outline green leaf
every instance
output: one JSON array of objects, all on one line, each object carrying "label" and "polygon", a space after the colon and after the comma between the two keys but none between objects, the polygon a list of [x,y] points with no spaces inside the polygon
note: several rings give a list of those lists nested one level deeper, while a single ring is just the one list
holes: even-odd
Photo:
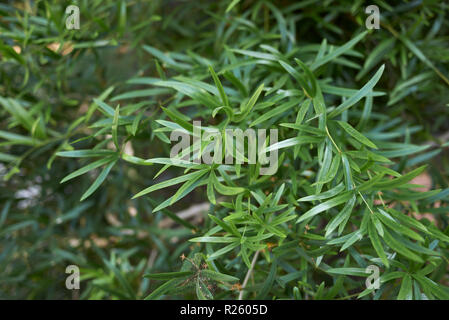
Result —
[{"label": "green leaf", "polygon": [[377,149],[377,146],[367,138],[364,136],[350,125],[346,122],[341,121],[337,121],[337,122],[347,133],[360,142],[365,145],[372,148]]},{"label": "green leaf", "polygon": [[118,141],[118,133],[117,135],[118,127],[118,123],[120,106],[117,106],[115,110],[114,115],[112,127],[112,135],[116,150],[120,150],[119,144]]},{"label": "green leaf", "polygon": [[221,273],[210,270],[202,270],[201,273],[204,276],[213,280],[217,281],[228,282],[232,282],[239,281],[239,278]]},{"label": "green leaf", "polygon": [[106,115],[113,118],[115,114],[115,113],[114,109],[104,102],[102,100],[94,98],[94,102],[99,106]]},{"label": "green leaf", "polygon": [[240,114],[235,115],[235,117],[234,121],[239,122],[245,119],[249,113],[250,113],[259,97],[264,87],[264,84],[262,83],[248,101],[242,108]]},{"label": "green leaf", "polygon": [[224,254],[232,250],[241,244],[238,242],[234,242],[236,243],[232,243],[226,246],[225,247],[213,252],[212,254],[208,256],[208,260],[210,261],[215,259]]},{"label": "green leaf", "polygon": [[422,258],[414,253],[403,245],[393,237],[390,233],[385,230],[384,231],[384,240],[389,247],[405,257],[411,260],[421,263],[423,263],[423,262]]},{"label": "green leaf", "polygon": [[273,259],[271,264],[270,271],[261,289],[256,297],[256,300],[260,300],[265,298],[268,294],[272,288],[274,283],[277,269],[277,260]]},{"label": "green leaf", "polygon": [[297,223],[303,222],[305,220],[311,218],[320,213],[336,206],[349,200],[353,194],[352,192],[346,192],[332,199],[318,205],[309,210],[301,216],[300,216],[296,222]]},{"label": "green leaf", "polygon": [[406,274],[402,279],[400,290],[397,297],[397,300],[412,300],[413,296],[412,289],[412,283],[410,275]]},{"label": "green leaf", "polygon": [[236,228],[233,228],[224,221],[221,220],[213,215],[209,214],[208,215],[211,220],[212,220],[224,230],[229,233],[229,234],[234,235],[239,238],[240,238],[240,235],[237,230],[234,229]]},{"label": "green leaf", "polygon": [[374,76],[359,90],[352,96],[341,104],[334,110],[329,114],[329,118],[333,118],[337,116],[349,108],[368,95],[377,83],[382,75],[385,67],[383,64],[378,70]]},{"label": "green leaf", "polygon": [[129,298],[135,300],[136,298],[136,294],[128,280],[125,277],[120,270],[117,269],[116,266],[104,259],[104,263],[108,268],[110,270],[113,272],[120,285],[122,288],[127,294]]},{"label": "green leaf", "polygon": [[391,218],[392,217],[380,209],[381,213],[375,212],[375,216],[391,229],[395,231],[399,232],[413,239],[418,241],[423,242],[424,240],[420,235],[410,229],[406,227],[405,227],[396,221]]},{"label": "green leaf", "polygon": [[426,169],[427,165],[424,165],[400,177],[394,179],[390,179],[382,180],[375,184],[375,187],[379,189],[380,190],[385,190],[397,188],[405,184],[409,181],[418,176]]},{"label": "green leaf", "polygon": [[213,297],[211,293],[207,287],[203,282],[200,277],[197,277],[196,282],[196,293],[199,300],[209,300],[213,299]]},{"label": "green leaf", "polygon": [[104,181],[108,175],[110,171],[115,164],[117,160],[114,160],[105,167],[97,178],[94,182],[82,196],[80,201],[84,201],[87,198],[98,189],[98,188]]},{"label": "green leaf", "polygon": [[369,276],[369,273],[366,273],[364,268],[359,268],[349,267],[347,268],[330,268],[326,270],[326,272],[331,274],[346,275],[354,276],[367,277]]},{"label": "green leaf", "polygon": [[321,200],[333,197],[337,195],[342,192],[345,188],[343,183],[341,183],[329,190],[321,193],[319,194],[303,197],[297,200],[299,202],[310,201]]},{"label": "green leaf", "polygon": [[190,179],[181,186],[173,196],[171,199],[170,204],[171,204],[175,203],[178,199],[184,192],[186,190],[199,180],[202,176],[206,174],[208,171],[209,170],[205,169],[197,172],[197,175],[192,176],[191,179]]},{"label": "green leaf", "polygon": [[[295,69],[290,65],[284,61],[280,60],[279,62],[284,69],[290,74],[294,77],[299,84],[307,93],[309,97],[313,98],[315,95],[315,90],[314,92],[315,87],[311,88],[302,75]],[[315,85],[314,82],[314,77],[311,82]]]},{"label": "green leaf", "polygon": [[291,109],[300,102],[299,101],[298,99],[293,99],[295,100],[290,101],[279,106],[265,113],[264,113],[250,124],[249,126],[252,127],[261,123],[265,122],[265,121],[274,117]]},{"label": "green leaf", "polygon": [[339,56],[345,53],[349,50],[357,43],[365,37],[368,32],[366,31],[365,31],[360,34],[345,44],[332,51],[328,54],[321,58],[316,60],[311,66],[310,68],[312,71],[329,62],[334,60]]},{"label": "green leaf", "polygon": [[63,178],[60,183],[63,183],[68,181],[83,174],[87,173],[87,172],[92,170],[103,165],[111,162],[116,160],[117,159],[117,155],[112,155],[96,161],[79,169]]},{"label": "green leaf", "polygon": [[219,193],[225,195],[235,195],[240,193],[245,192],[245,189],[240,187],[232,187],[226,186],[220,183],[215,175],[214,171],[211,171],[211,174],[213,185],[215,189]]},{"label": "green leaf", "polygon": [[78,149],[80,150],[65,151],[57,152],[56,155],[62,157],[84,158],[91,157],[99,157],[110,156],[116,154],[116,151],[104,149],[93,149],[95,150],[85,149],[86,150]]},{"label": "green leaf", "polygon": [[230,243],[235,242],[240,240],[238,238],[228,237],[218,237],[202,236],[204,237],[199,237],[193,238],[188,241],[193,242],[197,242],[216,243]]},{"label": "green leaf", "polygon": [[166,280],[182,278],[186,278],[194,274],[194,272],[190,271],[183,271],[179,272],[159,273],[150,274],[146,274],[142,277],[147,278],[159,280]]},{"label": "green leaf", "polygon": [[213,66],[209,66],[209,70],[213,78],[215,84],[220,94],[222,102],[223,102],[224,106],[230,106],[229,103],[228,98],[220,81],[218,77],[212,67]]},{"label": "green leaf", "polygon": [[440,285],[431,280],[426,277],[415,273],[411,275],[415,278],[423,288],[431,292],[440,299],[447,300],[449,299],[449,293]]},{"label": "green leaf", "polygon": [[143,300],[153,300],[158,298],[165,293],[169,291],[174,289],[179,283],[180,281],[177,279],[171,279],[156,289]]},{"label": "green leaf", "polygon": [[2,97],[0,97],[0,104],[3,105],[4,109],[8,112],[26,129],[31,132],[33,125],[34,121],[35,121],[29,112],[24,108],[22,106],[20,103],[13,99],[6,99]]},{"label": "green leaf", "polygon": [[183,119],[176,114],[176,113],[169,109],[162,107],[161,108],[165,114],[166,113],[172,120],[183,128],[190,132],[193,132],[193,125]]},{"label": "green leaf", "polygon": [[335,229],[348,220],[350,216],[356,201],[356,197],[354,195],[346,204],[339,214],[334,217],[327,225],[325,229],[326,230],[325,237],[328,238],[328,237]]},{"label": "green leaf", "polygon": [[320,142],[324,139],[319,137],[306,136],[304,135],[305,136],[300,136],[293,138],[288,139],[272,144],[263,150],[263,151],[268,152],[281,149],[303,144],[316,143]]},{"label": "green leaf", "polygon": [[241,0],[232,0],[231,4],[230,2],[229,5],[227,7],[225,12],[227,13],[232,10],[233,7],[238,4]]},{"label": "green leaf", "polygon": [[194,172],[178,177],[167,180],[149,187],[143,190],[134,196],[133,195],[133,199],[136,198],[140,197],[147,194],[157,190],[171,186],[177,184],[187,181],[193,178],[199,174],[199,172]]},{"label": "green leaf", "polygon": [[381,242],[375,228],[374,223],[370,222],[369,224],[368,222],[368,235],[373,246],[379,257],[387,268],[389,268],[389,262],[384,250]]}]

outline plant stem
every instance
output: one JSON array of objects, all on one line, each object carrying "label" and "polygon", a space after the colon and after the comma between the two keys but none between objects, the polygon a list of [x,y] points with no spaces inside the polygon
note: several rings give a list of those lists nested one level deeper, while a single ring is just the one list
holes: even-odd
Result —
[{"label": "plant stem", "polygon": [[247,273],[245,277],[244,281],[242,285],[242,289],[239,294],[238,300],[242,300],[243,299],[244,291],[249,279],[254,268],[259,254],[261,250],[257,250],[252,260],[250,268]]}]

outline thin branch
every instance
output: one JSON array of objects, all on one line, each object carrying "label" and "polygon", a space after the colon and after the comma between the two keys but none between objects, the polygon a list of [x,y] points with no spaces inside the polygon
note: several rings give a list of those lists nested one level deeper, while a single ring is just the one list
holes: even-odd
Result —
[{"label": "thin branch", "polygon": [[260,250],[257,250],[252,260],[250,268],[247,273],[245,277],[244,281],[242,285],[242,289],[239,294],[238,300],[242,300],[243,298],[244,291],[248,282],[252,272],[255,266]]}]

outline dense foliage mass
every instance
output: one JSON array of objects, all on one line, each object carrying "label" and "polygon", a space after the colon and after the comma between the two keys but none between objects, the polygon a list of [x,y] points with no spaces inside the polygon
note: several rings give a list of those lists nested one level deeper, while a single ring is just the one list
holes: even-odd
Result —
[{"label": "dense foliage mass", "polygon": [[[89,299],[356,299],[449,299],[449,161],[447,148],[449,135],[449,35],[448,4],[443,1],[371,1],[381,9],[381,28],[366,30],[365,1],[306,0],[302,1],[104,1],[9,0],[0,4],[0,205],[0,298]],[[193,120],[201,121],[203,129],[278,129],[278,143],[266,142],[267,150],[278,153],[277,171],[271,175],[260,175],[260,164],[208,164],[195,162],[195,151],[185,162],[170,159],[170,133],[179,128],[193,136]],[[65,8],[73,3],[80,7],[80,30],[67,30]],[[68,290],[65,286],[67,265],[80,267],[81,290]],[[367,268],[379,270],[379,288],[369,285]],[[205,139],[199,142],[204,149],[212,142]]]}]

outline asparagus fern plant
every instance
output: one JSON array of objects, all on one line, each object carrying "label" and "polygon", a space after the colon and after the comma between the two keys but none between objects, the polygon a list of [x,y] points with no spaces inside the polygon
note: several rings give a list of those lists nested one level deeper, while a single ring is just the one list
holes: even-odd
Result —
[{"label": "asparagus fern plant", "polygon": [[[27,271],[27,276],[45,273],[49,266],[69,261],[81,265],[86,285],[82,298],[114,298],[283,299],[449,299],[448,256],[449,240],[448,217],[447,143],[440,141],[426,142],[431,136],[447,127],[447,77],[443,65],[448,62],[446,4],[433,2],[426,4],[404,3],[394,7],[383,1],[373,1],[383,9],[382,30],[365,30],[363,1],[312,1],[278,3],[269,1],[183,2],[170,14],[162,1],[154,4],[95,1],[91,8],[81,1],[86,20],[78,35],[59,27],[63,8],[42,0],[32,8],[0,5],[7,18],[1,20],[0,47],[3,82],[0,86],[1,144],[0,160],[4,163],[4,177],[12,190],[26,187],[29,171],[40,177],[31,184],[41,186],[38,205],[20,205],[17,199],[4,191],[0,233],[8,239],[0,244],[5,253],[0,260],[6,278],[13,284],[14,272],[8,271],[7,261],[27,269],[13,254],[22,250],[41,263]],[[181,159],[171,157],[171,133],[179,129],[195,142],[194,121],[201,121],[203,132],[214,130],[223,134],[228,130],[277,130],[278,141],[264,140],[264,151],[278,155],[273,174],[260,174],[261,163],[203,163],[196,161],[212,145],[210,140],[201,136]],[[103,61],[113,61],[116,47],[124,53],[127,65],[118,64],[119,72]],[[433,177],[432,188],[423,192],[414,181],[424,175]],[[193,14],[198,19],[184,27],[179,20]],[[42,288],[23,290],[24,294],[42,295]],[[194,212],[193,220],[178,212],[187,208]],[[107,30],[106,19],[114,19],[116,27]],[[432,214],[433,219],[416,219],[424,213]],[[46,68],[55,72],[50,77],[41,72]],[[68,247],[63,237],[70,237],[73,246]],[[427,165],[439,158],[442,166]],[[30,242],[33,236],[39,239],[35,248]],[[248,150],[252,144],[246,140],[242,150]],[[438,99],[424,114],[420,111]],[[47,44],[60,43],[57,51]],[[140,14],[150,13],[149,23]],[[440,48],[439,54],[428,46]]]}]

